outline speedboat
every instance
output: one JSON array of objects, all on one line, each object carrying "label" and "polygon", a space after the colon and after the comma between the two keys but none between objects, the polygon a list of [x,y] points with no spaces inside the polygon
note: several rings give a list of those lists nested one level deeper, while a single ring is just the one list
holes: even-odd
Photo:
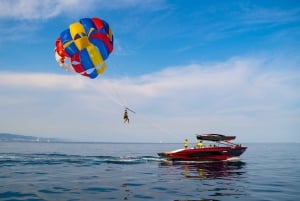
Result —
[{"label": "speedboat", "polygon": [[158,153],[159,156],[166,159],[174,161],[225,161],[238,158],[242,154],[248,149],[240,144],[236,144],[229,141],[236,139],[235,136],[227,136],[219,134],[200,134],[195,136],[197,139],[203,141],[209,141],[210,143],[205,145],[201,147],[197,147],[181,149],[177,149],[177,150]]}]

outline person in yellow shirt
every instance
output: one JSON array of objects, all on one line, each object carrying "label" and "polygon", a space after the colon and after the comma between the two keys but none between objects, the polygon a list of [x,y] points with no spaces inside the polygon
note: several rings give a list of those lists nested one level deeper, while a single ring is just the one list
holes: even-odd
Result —
[{"label": "person in yellow shirt", "polygon": [[203,146],[203,145],[202,141],[198,141],[197,146],[198,148],[202,148]]},{"label": "person in yellow shirt", "polygon": [[184,141],[184,148],[187,149],[188,147],[188,140],[186,138]]}]

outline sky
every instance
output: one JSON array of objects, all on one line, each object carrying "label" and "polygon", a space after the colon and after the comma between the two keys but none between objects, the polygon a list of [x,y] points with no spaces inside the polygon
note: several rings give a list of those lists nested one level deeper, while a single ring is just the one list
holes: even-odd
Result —
[{"label": "sky", "polygon": [[[214,133],[237,136],[237,142],[300,142],[300,0],[244,0],[240,1],[194,0],[185,1],[175,0],[85,0],[84,4],[79,0],[1,0],[0,15],[0,132],[84,141],[100,142],[182,142],[186,138],[192,142],[196,142],[195,134]],[[108,22],[112,29],[114,37],[114,50],[106,61],[107,68],[103,75],[93,80],[74,73],[65,71],[56,62],[54,55],[54,45],[61,32],[69,27],[68,25],[86,17],[98,17]],[[129,112],[130,124],[123,124],[124,107],[128,107],[137,113]]]}]

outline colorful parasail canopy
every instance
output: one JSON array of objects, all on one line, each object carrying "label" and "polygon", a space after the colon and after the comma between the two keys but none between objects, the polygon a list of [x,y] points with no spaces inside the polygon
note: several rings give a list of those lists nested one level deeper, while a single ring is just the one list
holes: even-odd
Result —
[{"label": "colorful parasail canopy", "polygon": [[68,71],[76,72],[82,75],[93,79],[104,72],[106,68],[105,61],[113,50],[113,36],[112,31],[108,23],[101,19],[97,18],[84,18],[75,23],[70,24],[68,29],[64,30],[57,39],[55,43],[55,57],[60,66]]}]

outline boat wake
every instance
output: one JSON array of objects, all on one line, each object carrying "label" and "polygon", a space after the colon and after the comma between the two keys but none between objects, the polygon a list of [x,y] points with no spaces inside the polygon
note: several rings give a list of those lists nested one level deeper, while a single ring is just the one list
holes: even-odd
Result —
[{"label": "boat wake", "polygon": [[134,157],[128,156],[120,156],[122,157],[114,156],[91,156],[73,155],[54,153],[32,154],[9,153],[5,153],[0,156],[0,167],[6,166],[25,165],[63,165],[70,164],[68,165],[88,166],[92,165],[111,164],[122,164],[127,165],[147,163],[148,162],[161,161],[160,157],[150,156],[138,156]]},{"label": "boat wake", "polygon": [[239,157],[233,157],[229,158],[226,160],[224,161],[233,162],[237,162],[241,160]]}]

